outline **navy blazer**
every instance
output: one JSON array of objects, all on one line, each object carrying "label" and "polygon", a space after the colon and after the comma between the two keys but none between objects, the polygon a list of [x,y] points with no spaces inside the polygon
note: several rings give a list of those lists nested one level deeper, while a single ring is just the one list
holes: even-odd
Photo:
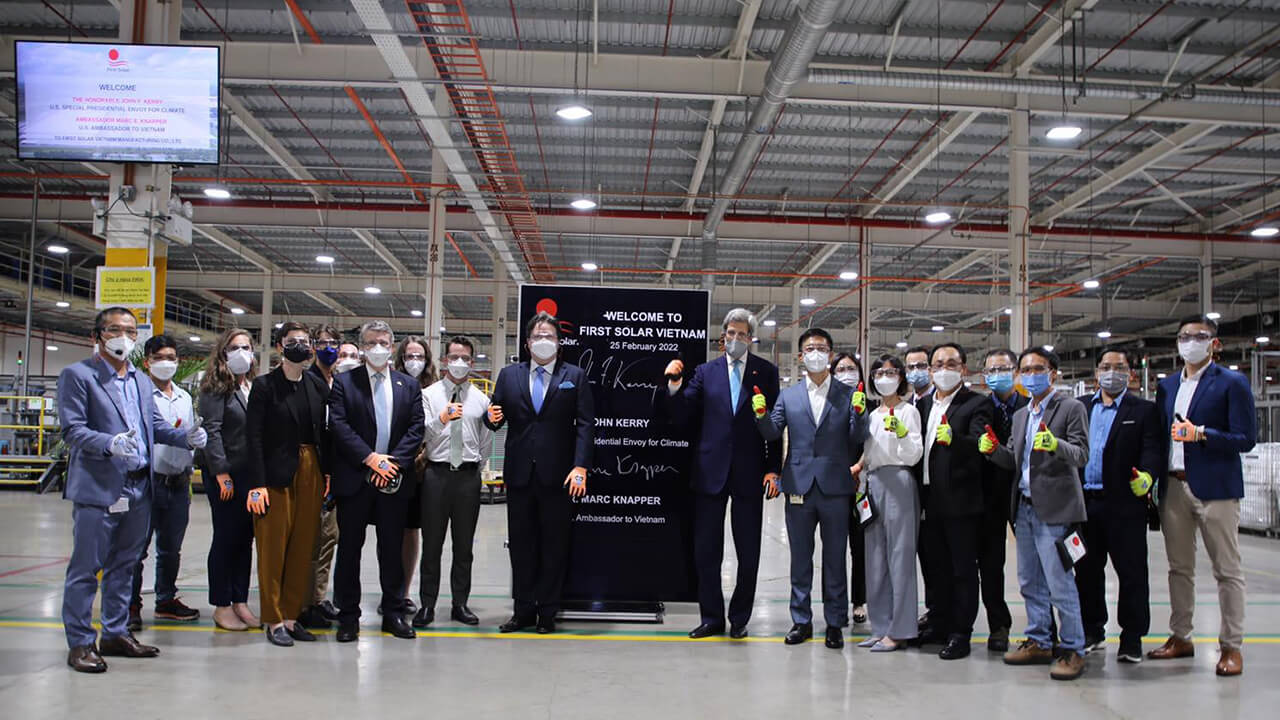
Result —
[{"label": "navy blazer", "polygon": [[[1205,428],[1205,440],[1200,443],[1184,443],[1184,453],[1187,481],[1193,494],[1200,500],[1239,499],[1244,495],[1242,466],[1240,455],[1253,449],[1257,435],[1254,399],[1248,382],[1243,374],[1222,367],[1214,361],[1204,370],[1185,417],[1191,423]],[[1175,402],[1182,375],[1181,371],[1159,382],[1156,403],[1163,413],[1164,429],[1162,434],[1166,459],[1168,454]]]},{"label": "navy blazer", "polygon": [[[1143,514],[1146,510],[1146,498],[1133,495],[1130,486],[1133,468],[1150,473],[1154,479],[1165,477],[1169,447],[1165,441],[1170,431],[1162,425],[1160,413],[1155,403],[1140,397],[1130,390],[1122,397],[1104,446],[1099,448],[1091,444],[1090,453],[1101,451],[1103,488],[1109,507],[1135,514]],[[1076,398],[1084,403],[1091,423],[1094,406],[1103,401],[1095,394]],[[1085,483],[1085,468],[1080,468],[1081,483]]]},{"label": "navy blazer", "polygon": [[[111,385],[117,373],[100,356],[95,355],[65,368],[60,374],[57,386],[57,405],[62,435],[69,448],[67,476],[64,497],[79,504],[108,507],[122,497],[127,472],[123,463],[109,454],[112,437],[128,431],[121,397]],[[149,457],[154,458],[154,449],[157,443],[188,449],[187,429],[175,429],[165,420],[153,403],[154,384],[144,371],[135,370],[143,437],[137,439],[148,448]]]},{"label": "navy blazer", "polygon": [[592,391],[585,372],[579,367],[559,360],[556,364],[545,393],[540,414],[534,411],[530,389],[530,364],[526,362],[509,365],[500,371],[490,403],[502,407],[503,422],[490,424],[487,413],[483,422],[493,431],[497,431],[508,423],[504,454],[504,481],[510,487],[526,487],[532,484],[535,464],[539,468],[537,475],[544,486],[560,486],[574,467],[592,468],[595,417]]},{"label": "navy blazer", "polygon": [[[369,469],[363,462],[375,449],[377,428],[373,405],[371,378],[367,364],[334,376],[328,395],[329,423],[332,444],[331,491],[336,496],[346,497],[356,494],[367,481]],[[425,434],[425,417],[419,381],[411,376],[392,369],[389,364],[385,370],[392,393],[392,413],[387,452],[401,469],[406,479],[412,477],[414,461]],[[406,495],[406,488],[412,484],[405,482],[396,496]]]},{"label": "navy blazer", "polygon": [[696,493],[718,495],[728,487],[731,494],[763,492],[764,474],[781,472],[782,444],[780,439],[765,441],[757,428],[750,402],[753,386],[758,386],[771,407],[779,395],[779,380],[777,367],[761,357],[748,353],[743,372],[742,386],[736,407],[731,407],[728,361],[724,355],[697,367],[692,378],[673,396],[660,388],[658,409],[674,423],[687,429],[697,428],[692,484]]},{"label": "navy blazer", "polygon": [[862,454],[864,438],[865,420],[851,408],[853,389],[832,378],[820,422],[815,424],[807,390],[807,381],[803,380],[783,390],[771,412],[757,419],[757,426],[763,437],[769,440],[779,440],[783,429],[789,429],[787,459],[782,471],[782,491],[788,494],[806,495],[815,482],[824,494],[834,496],[853,495],[857,487],[850,474],[850,469]]}]

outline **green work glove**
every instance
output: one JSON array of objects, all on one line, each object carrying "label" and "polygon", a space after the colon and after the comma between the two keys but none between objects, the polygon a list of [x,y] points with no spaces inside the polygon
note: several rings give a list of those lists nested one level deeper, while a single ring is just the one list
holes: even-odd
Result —
[{"label": "green work glove", "polygon": [[945,446],[952,445],[953,435],[952,429],[948,422],[945,412],[941,418],[941,422],[936,429],[935,436],[935,443]]},{"label": "green work glove", "polygon": [[1132,477],[1129,484],[1132,492],[1135,496],[1142,497],[1149,493],[1154,483],[1152,476],[1144,471],[1140,471],[1135,466],[1132,470]]},{"label": "green work glove", "polygon": [[860,415],[865,413],[866,409],[866,395],[864,391],[864,384],[859,382],[856,390],[853,394],[851,404],[855,411]]},{"label": "green work glove", "polygon": [[1000,444],[998,437],[994,432],[990,425],[986,425],[984,434],[980,437],[978,446],[981,453],[987,455],[991,455]]},{"label": "green work glove", "polygon": [[885,418],[884,424],[885,430],[894,433],[900,439],[906,437],[908,430],[905,424],[901,420],[895,416],[893,408],[889,408],[889,413]]},{"label": "green work glove", "polygon": [[1033,449],[1037,451],[1055,453],[1058,446],[1058,440],[1047,427],[1043,421],[1040,425],[1039,430],[1034,436],[1033,441]]},{"label": "green work glove", "polygon": [[758,418],[764,417],[767,411],[767,402],[765,397],[757,386],[753,386],[753,394],[751,399],[753,411]]}]

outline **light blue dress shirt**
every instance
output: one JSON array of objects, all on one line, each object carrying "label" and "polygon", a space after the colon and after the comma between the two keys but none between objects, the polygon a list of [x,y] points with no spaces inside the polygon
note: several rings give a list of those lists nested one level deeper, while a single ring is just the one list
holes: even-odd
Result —
[{"label": "light blue dress shirt", "polygon": [[1103,457],[1106,443],[1118,412],[1118,408],[1128,389],[1117,395],[1109,406],[1102,402],[1101,391],[1095,394],[1089,422],[1089,457],[1085,470],[1084,490],[1102,490],[1104,486],[1103,479]]}]

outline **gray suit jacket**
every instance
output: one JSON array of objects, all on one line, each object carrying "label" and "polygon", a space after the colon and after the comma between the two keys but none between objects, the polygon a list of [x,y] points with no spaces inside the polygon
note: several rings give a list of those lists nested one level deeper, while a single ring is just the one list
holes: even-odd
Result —
[{"label": "gray suit jacket", "polygon": [[789,440],[786,460],[782,469],[781,491],[789,494],[806,495],[816,481],[824,494],[834,496],[854,494],[856,486],[848,470],[862,454],[864,427],[863,418],[851,409],[852,389],[832,378],[820,422],[814,423],[806,382],[802,381],[783,390],[770,413],[757,419],[757,426],[767,442],[779,439],[784,429],[789,429]]},{"label": "gray suit jacket", "polygon": [[[1086,465],[1089,458],[1087,412],[1084,404],[1065,393],[1057,392],[1048,404],[1042,420],[1058,440],[1058,449],[1052,453],[1031,451],[1029,475],[1032,505],[1041,520],[1048,524],[1063,525],[1086,521],[1086,512],[1079,470]],[[1030,408],[1029,404],[1015,411],[1010,442],[997,447],[991,458],[997,465],[1013,472],[1011,495],[1011,517],[1016,518],[1020,492],[1021,467]]]}]

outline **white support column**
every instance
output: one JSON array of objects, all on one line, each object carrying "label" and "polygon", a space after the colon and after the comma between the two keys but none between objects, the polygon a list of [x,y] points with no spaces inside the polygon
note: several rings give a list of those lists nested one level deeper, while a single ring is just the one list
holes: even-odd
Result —
[{"label": "white support column", "polygon": [[1009,302],[1014,314],[1010,315],[1009,346],[1017,353],[1029,345],[1028,231],[1030,170],[1028,154],[1023,148],[1029,147],[1029,114],[1026,96],[1019,96],[1016,110],[1010,114],[1009,153],[1009,199],[1008,232],[1010,291]]},{"label": "white support column", "polygon": [[[424,337],[432,354],[437,357],[444,351],[440,329],[443,325],[444,253],[443,246],[447,222],[446,203],[438,190],[431,196],[430,235],[428,253],[428,283],[424,316]],[[448,181],[447,165],[439,149],[432,149],[431,183],[443,183]],[[436,93],[435,108],[442,116],[450,111],[447,94],[440,88]]]},{"label": "white support column", "polygon": [[270,360],[273,349],[274,322],[273,317],[273,298],[272,275],[268,273],[263,275],[264,280],[262,302],[261,327],[261,338],[259,346],[259,369],[261,373],[266,373],[270,368]]},{"label": "white support column", "polygon": [[796,285],[792,287],[791,312],[792,323],[789,329],[788,340],[780,350],[778,367],[783,377],[790,376],[792,383],[798,382],[801,378],[796,349],[799,337],[803,330],[799,320],[802,308],[800,304],[801,286]]},{"label": "white support column", "polygon": [[1199,273],[1199,311],[1202,315],[1214,310],[1213,294],[1214,290],[1213,263],[1213,245],[1210,241],[1202,243]]},{"label": "white support column", "polygon": [[500,262],[494,261],[494,278],[497,286],[493,301],[493,325],[491,347],[489,354],[491,373],[491,378],[496,380],[498,371],[507,364],[507,323],[508,289],[507,278],[505,270]]},{"label": "white support column", "polygon": [[[863,369],[864,373],[868,373],[871,361],[869,336],[870,330],[869,286],[864,279],[870,272],[870,261],[871,244],[865,227],[859,229],[859,277],[857,281],[859,285],[858,295],[859,311],[857,353],[860,357],[859,367]],[[866,387],[872,386],[868,378],[864,376],[864,380],[868,380]]]}]

